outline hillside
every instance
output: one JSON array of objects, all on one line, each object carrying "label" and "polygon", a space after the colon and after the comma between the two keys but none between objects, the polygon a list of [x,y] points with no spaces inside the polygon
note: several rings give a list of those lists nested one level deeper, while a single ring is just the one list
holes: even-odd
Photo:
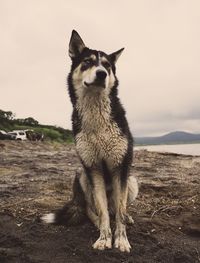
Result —
[{"label": "hillside", "polygon": [[20,118],[20,119],[16,118],[14,113],[10,111],[6,111],[0,110],[0,130],[3,130],[7,132],[15,130],[32,130],[36,132],[44,134],[44,139],[47,140],[62,142],[72,142],[73,140],[72,133],[70,130],[64,129],[64,128],[51,125],[47,125],[41,124],[38,121],[31,117],[28,117],[24,119]]},{"label": "hillside", "polygon": [[196,143],[200,142],[200,134],[194,134],[186,132],[180,131],[175,131],[177,132],[172,132],[162,136],[156,137],[136,137],[135,139],[135,143],[141,145],[146,145],[163,144],[169,144],[188,143]]}]

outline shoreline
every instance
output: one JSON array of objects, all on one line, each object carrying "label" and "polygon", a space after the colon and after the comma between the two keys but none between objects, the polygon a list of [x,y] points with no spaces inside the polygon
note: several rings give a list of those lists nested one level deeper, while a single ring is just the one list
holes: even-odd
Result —
[{"label": "shoreline", "polygon": [[200,144],[164,144],[160,145],[151,145],[135,146],[134,149],[137,150],[144,150],[160,152],[166,152],[178,154],[196,156],[200,156]]}]

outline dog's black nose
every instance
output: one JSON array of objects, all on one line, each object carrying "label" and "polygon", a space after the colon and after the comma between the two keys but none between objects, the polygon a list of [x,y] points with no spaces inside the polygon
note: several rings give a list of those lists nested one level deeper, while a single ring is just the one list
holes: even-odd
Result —
[{"label": "dog's black nose", "polygon": [[103,81],[103,79],[104,81],[107,75],[107,73],[106,72],[102,70],[98,70],[96,73],[96,76],[97,80]]}]

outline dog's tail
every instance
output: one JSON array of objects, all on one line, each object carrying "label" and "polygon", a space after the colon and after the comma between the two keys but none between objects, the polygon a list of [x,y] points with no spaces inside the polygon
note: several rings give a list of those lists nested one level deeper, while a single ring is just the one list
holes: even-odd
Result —
[{"label": "dog's tail", "polygon": [[80,183],[80,174],[77,173],[73,184],[73,196],[72,200],[67,203],[64,207],[54,213],[50,213],[45,215],[41,218],[43,222],[50,224],[72,225],[76,225],[81,223],[86,220],[87,216],[86,215],[86,205],[85,196]]}]

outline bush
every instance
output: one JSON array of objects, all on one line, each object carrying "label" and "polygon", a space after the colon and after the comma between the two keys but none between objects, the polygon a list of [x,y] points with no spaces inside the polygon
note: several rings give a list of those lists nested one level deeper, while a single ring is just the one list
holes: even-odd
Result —
[{"label": "bush", "polygon": [[44,134],[44,138],[46,139],[58,141],[62,141],[62,137],[60,133],[57,131],[52,129],[44,128],[38,128],[34,129],[36,132],[40,132]]}]

